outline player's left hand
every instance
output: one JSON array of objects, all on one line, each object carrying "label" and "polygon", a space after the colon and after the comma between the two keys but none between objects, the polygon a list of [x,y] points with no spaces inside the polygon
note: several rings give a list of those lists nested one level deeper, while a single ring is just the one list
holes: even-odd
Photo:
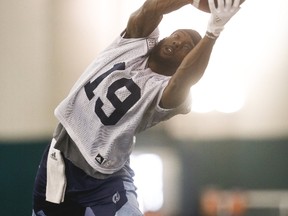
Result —
[{"label": "player's left hand", "polygon": [[211,16],[208,24],[207,31],[208,32],[212,34],[216,37],[218,37],[223,29],[226,23],[240,10],[240,0],[234,0],[233,4],[231,0],[217,0],[218,6],[217,8],[216,8],[214,0],[208,0],[211,13]]}]

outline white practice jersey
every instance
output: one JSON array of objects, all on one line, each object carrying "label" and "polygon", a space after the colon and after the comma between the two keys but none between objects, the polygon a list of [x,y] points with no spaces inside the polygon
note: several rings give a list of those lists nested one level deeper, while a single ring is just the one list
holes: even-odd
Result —
[{"label": "white practice jersey", "polygon": [[189,99],[179,107],[172,109],[164,109],[159,106],[159,102],[163,91],[168,82],[170,77],[165,76],[155,73],[146,67],[148,51],[157,43],[158,37],[158,28],[148,38],[127,39],[119,36],[109,47],[102,52],[99,56],[87,69],[82,75],[73,87],[67,98],[62,101],[55,111],[56,116],[67,132],[76,144],[85,159],[91,167],[100,172],[106,174],[111,174],[121,169],[129,158],[134,145],[134,135],[164,120],[166,120],[177,114],[183,113],[184,114],[190,112],[190,103]]}]

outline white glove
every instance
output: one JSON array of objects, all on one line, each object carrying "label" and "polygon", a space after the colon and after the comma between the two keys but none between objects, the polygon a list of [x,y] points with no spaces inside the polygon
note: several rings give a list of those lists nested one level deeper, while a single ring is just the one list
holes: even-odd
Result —
[{"label": "white glove", "polygon": [[214,2],[214,0],[208,0],[211,13],[211,16],[208,24],[207,31],[211,37],[211,33],[215,38],[219,36],[221,32],[224,29],[224,25],[239,11],[240,7],[240,0],[234,0],[234,2],[232,5],[232,0],[217,0],[218,4],[218,5],[217,9]]}]

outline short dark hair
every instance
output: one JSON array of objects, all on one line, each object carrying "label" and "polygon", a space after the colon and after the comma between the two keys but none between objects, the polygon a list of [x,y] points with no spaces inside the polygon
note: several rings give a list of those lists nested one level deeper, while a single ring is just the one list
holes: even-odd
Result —
[{"label": "short dark hair", "polygon": [[194,43],[195,46],[199,43],[202,38],[200,34],[196,31],[192,29],[179,29],[180,31],[184,31],[188,33],[189,34],[191,38]]}]

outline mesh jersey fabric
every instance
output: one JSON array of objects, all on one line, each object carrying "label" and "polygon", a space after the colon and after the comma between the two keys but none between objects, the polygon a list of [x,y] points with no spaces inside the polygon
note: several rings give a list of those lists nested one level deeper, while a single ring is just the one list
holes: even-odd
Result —
[{"label": "mesh jersey fabric", "polygon": [[55,146],[56,149],[60,150],[64,157],[73,163],[74,165],[82,170],[87,174],[97,179],[105,179],[118,176],[119,177],[120,177],[126,181],[133,181],[132,179],[135,175],[133,170],[130,167],[130,160],[127,160],[124,166],[118,171],[112,174],[105,174],[101,173],[94,169],[88,164],[75,143],[70,137],[63,126],[59,123],[58,125],[54,132],[53,136],[56,141]]},{"label": "mesh jersey fabric", "polygon": [[129,158],[134,146],[134,135],[164,120],[166,120],[177,114],[183,113],[184,114],[190,112],[190,103],[189,98],[180,106],[174,109],[164,109],[159,106],[159,102],[163,91],[168,82],[170,77],[165,76],[155,73],[146,67],[147,59],[147,54],[152,47],[157,43],[158,37],[158,28],[151,35],[146,38],[126,39],[120,36],[106,49],[98,56],[80,77],[71,90],[69,94],[58,106],[55,110],[55,115],[77,146],[87,162],[92,168],[104,174],[111,174],[121,169]]}]

